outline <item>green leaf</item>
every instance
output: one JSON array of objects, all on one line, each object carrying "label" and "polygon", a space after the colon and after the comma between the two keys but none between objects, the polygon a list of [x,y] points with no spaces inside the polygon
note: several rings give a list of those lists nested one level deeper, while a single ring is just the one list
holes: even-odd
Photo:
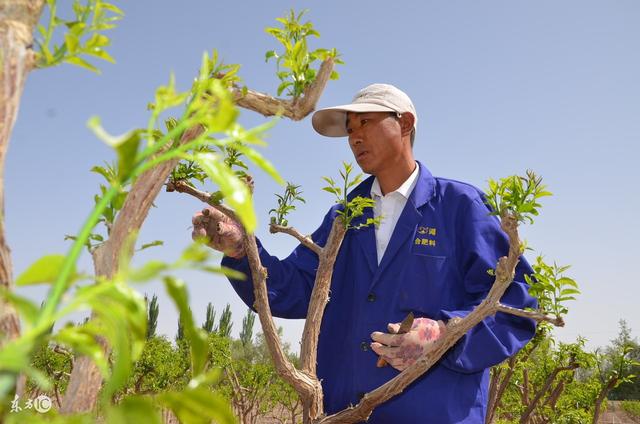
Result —
[{"label": "green leaf", "polygon": [[109,367],[102,348],[95,335],[91,331],[87,331],[90,327],[84,325],[79,327],[73,326],[68,326],[61,329],[58,333],[53,336],[53,340],[69,347],[77,353],[81,355],[88,356],[96,365],[100,371],[103,377],[107,376],[109,371]]},{"label": "green leaf", "polygon": [[[16,279],[15,284],[18,286],[47,283],[53,283],[62,269],[62,266],[66,258],[62,255],[57,254],[55,255],[48,255],[39,259],[34,263]],[[72,275],[76,274],[74,269]]]},{"label": "green leaf", "polygon": [[94,48],[86,50],[85,49],[84,53],[101,59],[111,63],[115,64],[115,59],[107,52],[103,49],[99,48]]},{"label": "green leaf", "polygon": [[155,240],[155,241],[148,243],[143,244],[140,248],[139,251],[152,247],[159,246],[161,246],[165,243],[161,240]]},{"label": "green leaf", "polygon": [[163,280],[167,291],[174,302],[180,314],[180,319],[184,328],[185,336],[189,342],[191,353],[192,376],[197,376],[203,371],[207,361],[208,353],[208,347],[207,338],[203,330],[196,326],[188,302],[188,295],[185,283],[181,280],[166,275]]},{"label": "green leaf", "polygon": [[283,179],[279,174],[271,162],[254,149],[244,146],[240,145],[235,148],[242,153],[274,179],[277,183],[282,185],[285,183]]},{"label": "green leaf", "polygon": [[95,115],[88,120],[87,125],[94,133],[97,137],[111,147],[115,149],[118,157],[118,177],[121,182],[125,182],[136,163],[136,155],[141,138],[142,130],[137,129],[128,132],[120,136],[113,136],[107,133],[101,125],[100,118]]},{"label": "green leaf", "polygon": [[169,269],[169,265],[161,261],[157,260],[151,260],[141,267],[135,270],[129,271],[128,275],[128,279],[135,282],[145,282],[151,280],[155,278],[161,273],[166,270]]},{"label": "green leaf", "polygon": [[210,179],[217,184],[224,195],[225,199],[233,208],[244,226],[249,233],[253,232],[256,226],[256,218],[251,194],[246,184],[237,177],[229,168],[219,161],[217,155],[210,153],[197,153],[193,155],[193,159],[207,174]]},{"label": "green leaf", "polygon": [[125,398],[115,406],[108,406],[106,413],[107,417],[106,422],[110,424],[145,423],[154,424],[160,424],[162,421],[159,413],[154,406],[150,398],[141,396],[131,396]]},{"label": "green leaf", "polygon": [[278,57],[277,53],[273,50],[269,50],[271,51],[267,51],[265,55],[265,62],[267,62],[270,58],[275,57],[277,58]]},{"label": "green leaf", "polygon": [[208,388],[202,387],[192,389],[188,388],[181,392],[170,392],[162,393],[156,397],[159,402],[173,411],[181,423],[186,424],[202,424],[209,423],[213,420],[219,424],[231,424],[235,423],[235,419],[231,410],[226,400],[220,396],[211,392]]},{"label": "green leaf", "polygon": [[13,305],[20,314],[22,318],[24,318],[29,325],[33,325],[37,320],[40,310],[38,306],[30,300],[15,293],[9,290],[4,286],[0,286],[0,299],[1,299]]},{"label": "green leaf", "polygon": [[246,280],[247,276],[243,273],[227,267],[221,266],[220,267],[214,266],[204,266],[200,268],[200,270],[213,273],[219,274],[223,274],[228,277],[237,280]]},{"label": "green leaf", "polygon": [[77,56],[73,56],[71,57],[67,57],[64,61],[71,64],[85,68],[98,74],[100,74],[100,70],[83,59]]}]

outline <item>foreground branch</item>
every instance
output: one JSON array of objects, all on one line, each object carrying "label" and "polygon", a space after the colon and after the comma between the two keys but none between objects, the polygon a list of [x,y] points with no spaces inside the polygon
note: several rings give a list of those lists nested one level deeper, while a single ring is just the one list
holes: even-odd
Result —
[{"label": "foreground branch", "polygon": [[[4,179],[5,161],[11,134],[17,117],[24,86],[27,76],[34,66],[35,56],[32,48],[34,28],[39,20],[45,1],[41,0],[20,1],[4,0],[0,2],[0,286],[9,291],[13,291],[13,268],[10,249],[5,236]],[[19,315],[11,304],[0,299],[0,349],[7,342],[18,338],[20,334],[20,324]],[[22,396],[24,389],[24,376],[17,378],[16,393]]]},{"label": "foreground branch", "polygon": [[253,305],[258,314],[269,351],[279,375],[292,386],[303,399],[314,399],[316,404],[322,404],[322,391],[319,380],[313,375],[297,370],[292,364],[283,351],[278,334],[269,305],[266,285],[267,271],[261,264],[255,237],[245,232],[243,237],[245,249],[251,271],[254,290],[255,303]]},{"label": "foreground branch", "polygon": [[564,322],[563,318],[559,316],[555,316],[555,317],[543,314],[537,311],[526,311],[521,309],[515,308],[499,303],[497,306],[497,311],[518,316],[532,319],[539,322],[544,321],[549,322],[559,327],[564,327]]},{"label": "foreground branch", "polygon": [[[174,159],[162,163],[145,172],[138,177],[129,193],[121,210],[118,214],[113,226],[108,240],[93,252],[94,269],[96,277],[104,277],[110,280],[118,271],[120,258],[130,258],[133,254],[135,238],[145,219],[152,204],[170,173],[178,163],[179,159]],[[75,360],[67,389],[63,401],[61,412],[66,414],[89,411],[95,407],[102,382],[102,377],[95,363],[89,357],[83,356]],[[200,126],[196,126],[184,132],[179,143],[183,144],[198,137],[205,130]],[[110,350],[105,340],[100,340],[107,357]],[[122,249],[128,250],[123,254]]]},{"label": "foreground branch", "polygon": [[232,89],[236,103],[241,107],[257,112],[265,116],[274,116],[280,114],[295,121],[301,120],[314,110],[317,103],[328,81],[333,70],[334,64],[333,58],[327,58],[321,65],[314,81],[304,92],[302,96],[292,100],[288,100],[276,98],[269,95],[251,90],[246,90],[236,87]]},{"label": "foreground branch", "polygon": [[294,228],[271,223],[269,228],[271,233],[285,233],[290,235],[297,239],[300,243],[314,252],[319,256],[321,256],[323,252],[323,248],[314,243],[311,237],[303,235]]}]

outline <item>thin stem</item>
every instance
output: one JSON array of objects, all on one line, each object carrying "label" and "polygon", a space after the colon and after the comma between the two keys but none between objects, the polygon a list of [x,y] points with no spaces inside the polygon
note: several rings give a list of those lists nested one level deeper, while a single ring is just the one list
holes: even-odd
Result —
[{"label": "thin stem", "polygon": [[98,221],[101,214],[110,202],[120,190],[120,184],[114,184],[104,195],[93,210],[85,222],[64,261],[61,271],[52,287],[48,296],[42,312],[39,316],[35,326],[39,330],[44,330],[48,328],[50,324],[48,321],[57,308],[61,298],[67,288],[67,281],[88,238]]}]

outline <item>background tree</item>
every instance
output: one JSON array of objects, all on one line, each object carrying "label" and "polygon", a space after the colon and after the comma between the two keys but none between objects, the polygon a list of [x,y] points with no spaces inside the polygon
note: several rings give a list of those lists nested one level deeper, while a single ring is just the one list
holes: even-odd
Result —
[{"label": "background tree", "polygon": [[159,306],[157,300],[157,296],[154,294],[150,302],[145,294],[145,302],[147,305],[147,327],[146,338],[149,339],[156,335],[157,324],[157,320],[159,312]]}]

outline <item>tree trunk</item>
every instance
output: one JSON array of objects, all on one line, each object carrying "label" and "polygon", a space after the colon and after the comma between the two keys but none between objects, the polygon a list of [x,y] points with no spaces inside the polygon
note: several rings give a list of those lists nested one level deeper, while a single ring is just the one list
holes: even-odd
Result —
[{"label": "tree trunk", "polygon": [[614,388],[618,381],[618,377],[614,376],[608,381],[607,385],[603,388],[598,397],[595,404],[593,420],[592,423],[597,424],[600,414],[601,410],[601,406],[606,397],[610,390]]},{"label": "tree trunk", "polygon": [[[9,290],[13,290],[12,268],[11,253],[7,243],[5,231],[4,185],[4,176],[5,160],[10,138],[17,115],[26,77],[34,66],[35,58],[32,48],[33,40],[33,29],[39,20],[45,0],[1,0],[0,5],[0,285]],[[20,324],[19,317],[13,306],[0,300],[0,348],[7,342],[18,337],[20,333]],[[20,394],[24,393],[24,377],[19,377],[17,383],[16,392]]]}]

